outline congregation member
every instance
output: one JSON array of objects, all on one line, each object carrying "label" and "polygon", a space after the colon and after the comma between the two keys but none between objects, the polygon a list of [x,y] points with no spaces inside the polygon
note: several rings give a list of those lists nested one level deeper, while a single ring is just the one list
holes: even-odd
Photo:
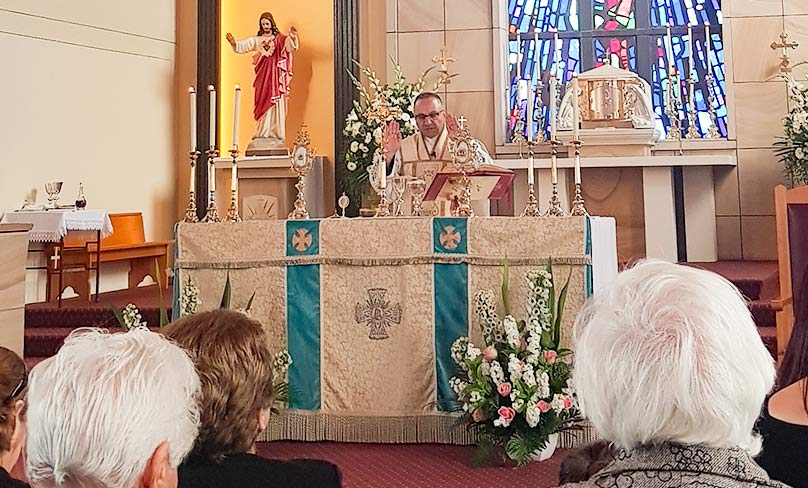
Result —
[{"label": "congregation member", "polygon": [[0,405],[0,488],[22,488],[28,485],[11,477],[10,473],[18,461],[24,448],[26,436],[26,398],[28,379],[25,363],[16,353],[4,347],[0,347],[0,395],[3,399]]},{"label": "congregation member", "polygon": [[564,459],[561,463],[559,470],[559,484],[575,483],[585,481],[589,479],[595,474],[610,464],[614,459],[614,454],[612,444],[603,440],[599,440],[587,444],[571,451]]},{"label": "congregation member", "polygon": [[619,274],[612,286],[595,293],[584,306],[575,321],[576,362],[573,379],[582,411],[605,441],[615,444],[615,461],[584,482],[564,486],[575,487],[629,486],[633,488],[701,486],[723,487],[781,487],[786,485],[771,479],[752,457],[760,451],[760,437],[752,430],[766,396],[774,384],[774,362],[761,341],[749,311],[738,290],[725,279],[711,272],[649,259]]},{"label": "congregation member", "polygon": [[808,274],[805,274],[801,289],[795,289],[795,319],[791,337],[778,372],[777,390],[769,399],[757,427],[763,438],[763,449],[757,460],[771,477],[797,488],[808,488],[808,464],[806,456],[808,449]]},{"label": "congregation member", "polygon": [[32,487],[39,488],[170,488],[177,486],[177,467],[191,449],[198,430],[198,409],[196,400],[199,390],[199,381],[190,358],[183,350],[160,335],[145,328],[137,328],[129,332],[110,334],[103,330],[84,328],[72,332],[57,354],[34,367],[30,373],[28,415],[27,474]]},{"label": "congregation member", "polygon": [[312,460],[281,461],[266,459],[256,455],[256,440],[269,424],[270,409],[273,401],[273,384],[272,355],[268,337],[262,325],[241,313],[227,310],[217,310],[183,317],[166,327],[165,334],[188,351],[195,363],[201,382],[200,413],[201,422],[200,433],[190,457],[179,469],[179,486],[183,488],[231,487],[250,488],[286,488],[328,488],[341,486],[341,475],[333,464]]}]

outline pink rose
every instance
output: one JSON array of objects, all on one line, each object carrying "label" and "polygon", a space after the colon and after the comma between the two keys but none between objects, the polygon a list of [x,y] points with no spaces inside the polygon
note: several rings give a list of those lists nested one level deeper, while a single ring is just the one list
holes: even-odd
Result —
[{"label": "pink rose", "polygon": [[512,421],[515,416],[515,412],[513,408],[503,406],[498,409],[498,413],[500,418],[508,422]]},{"label": "pink rose", "polygon": [[538,402],[536,406],[538,410],[542,413],[546,413],[550,408],[550,404],[549,404],[543,400],[542,400]]},{"label": "pink rose", "polygon": [[557,353],[552,350],[548,350],[544,352],[544,359],[547,363],[551,365],[555,363],[557,359]]},{"label": "pink rose", "polygon": [[490,362],[491,362],[497,359],[498,353],[495,347],[493,346],[489,346],[484,349],[483,354],[484,359]]},{"label": "pink rose", "polygon": [[503,382],[505,383],[501,383],[498,387],[498,391],[500,395],[504,397],[508,397],[510,394],[512,390],[512,385],[508,382]]},{"label": "pink rose", "polygon": [[571,397],[567,396],[563,399],[563,405],[565,409],[570,409],[573,405],[573,400]]},{"label": "pink rose", "polygon": [[474,421],[474,422],[478,422],[478,423],[484,420],[485,416],[485,415],[482,409],[477,409],[473,412],[472,417]]}]

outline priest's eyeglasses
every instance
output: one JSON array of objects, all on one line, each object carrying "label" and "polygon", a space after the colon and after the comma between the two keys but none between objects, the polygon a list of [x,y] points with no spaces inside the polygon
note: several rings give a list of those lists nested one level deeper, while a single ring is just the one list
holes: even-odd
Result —
[{"label": "priest's eyeglasses", "polygon": [[437,112],[432,112],[428,114],[419,114],[415,115],[415,119],[419,122],[423,122],[428,118],[432,121],[436,121],[438,118],[443,112],[444,111],[441,111]]},{"label": "priest's eyeglasses", "polygon": [[16,387],[12,391],[10,395],[6,399],[6,401],[15,398],[20,395],[27,385],[28,377],[28,373],[27,366],[25,366],[23,377],[20,380]]}]

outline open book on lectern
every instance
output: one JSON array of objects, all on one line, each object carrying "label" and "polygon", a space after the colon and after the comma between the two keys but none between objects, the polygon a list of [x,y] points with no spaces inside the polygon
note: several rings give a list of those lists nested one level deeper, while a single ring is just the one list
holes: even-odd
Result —
[{"label": "open book on lectern", "polygon": [[[506,195],[515,176],[514,171],[493,165],[482,165],[468,174],[471,181],[471,200],[497,200]],[[452,167],[448,167],[436,173],[424,197],[424,201],[444,200],[451,201],[462,193],[463,189],[462,178],[462,173]]]}]

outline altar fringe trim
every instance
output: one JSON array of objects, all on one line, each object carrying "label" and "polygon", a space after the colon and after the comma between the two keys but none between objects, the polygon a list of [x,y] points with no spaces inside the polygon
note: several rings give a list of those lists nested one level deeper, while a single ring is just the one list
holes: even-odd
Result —
[{"label": "altar fringe trim", "polygon": [[[292,265],[308,265],[312,264],[329,265],[360,266],[392,266],[442,264],[453,264],[464,263],[481,266],[502,266],[503,260],[499,257],[488,257],[461,255],[436,254],[429,256],[419,256],[403,258],[346,258],[315,256],[304,256],[246,261],[191,261],[181,259],[177,261],[177,267],[181,269],[246,269],[268,267],[282,267]],[[565,265],[590,265],[592,259],[588,256],[552,256],[552,264]],[[507,258],[509,266],[542,266],[547,264],[550,258],[546,257]]]},{"label": "altar fringe trim", "polygon": [[[458,416],[446,414],[390,417],[355,416],[334,415],[318,412],[287,411],[271,417],[268,429],[259,436],[259,441],[269,441],[284,440],[313,442],[326,441],[354,443],[432,443],[462,445],[476,445],[476,438],[473,432],[468,430],[464,424],[457,424]],[[574,448],[599,439],[589,422],[585,421],[582,430],[560,432],[558,448]]]}]

